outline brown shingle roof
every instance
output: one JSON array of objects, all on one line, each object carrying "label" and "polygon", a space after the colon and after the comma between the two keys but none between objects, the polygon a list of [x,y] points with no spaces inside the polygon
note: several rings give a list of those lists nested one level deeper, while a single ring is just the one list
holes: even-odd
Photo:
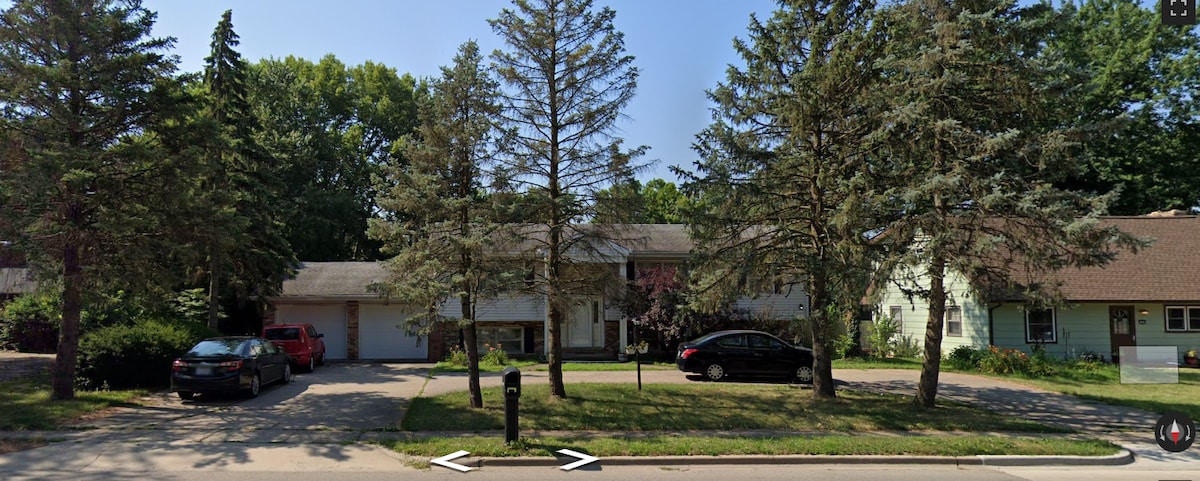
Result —
[{"label": "brown shingle roof", "polygon": [[1114,261],[1105,266],[1063,270],[1056,276],[1063,282],[1062,291],[1066,298],[1072,301],[1200,301],[1200,216],[1176,216],[1162,217],[1109,217],[1103,221],[1137,237],[1151,239],[1153,243],[1136,254],[1121,252]]}]

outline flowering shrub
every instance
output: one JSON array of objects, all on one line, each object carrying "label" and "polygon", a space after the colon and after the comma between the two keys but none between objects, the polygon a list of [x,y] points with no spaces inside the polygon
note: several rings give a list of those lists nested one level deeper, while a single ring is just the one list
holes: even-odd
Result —
[{"label": "flowering shrub", "polygon": [[482,352],[480,360],[481,364],[486,364],[498,366],[508,365],[509,361],[507,354],[502,348],[502,344],[498,343],[494,346],[489,343],[485,343],[483,352]]},{"label": "flowering shrub", "polygon": [[1022,351],[1015,349],[1004,349],[994,346],[990,346],[980,359],[979,364],[980,370],[987,373],[1002,374],[1030,373],[1032,367],[1030,357]]},{"label": "flowering shrub", "polygon": [[466,367],[468,364],[468,357],[466,352],[458,346],[453,346],[445,357],[443,361],[453,366],[462,367]]}]

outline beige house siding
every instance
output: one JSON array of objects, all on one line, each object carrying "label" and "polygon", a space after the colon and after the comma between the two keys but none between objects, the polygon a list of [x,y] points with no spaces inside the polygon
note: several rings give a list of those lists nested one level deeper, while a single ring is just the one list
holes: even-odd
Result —
[{"label": "beige house siding", "polygon": [[[944,321],[942,350],[946,353],[961,345],[982,347],[988,344],[989,335],[987,322],[988,310],[987,306],[977,300],[963,277],[953,272],[947,276],[945,284],[949,293],[948,300],[960,308],[962,320],[962,336],[953,336],[948,334],[948,329]],[[899,287],[890,283],[881,296],[878,308],[874,314],[875,318],[890,315],[892,307],[899,307],[901,315],[900,323],[901,329],[899,337],[912,339],[919,344],[923,343],[929,316],[928,301],[919,297],[908,298]],[[926,276],[921,276],[915,281],[927,285]]]}]

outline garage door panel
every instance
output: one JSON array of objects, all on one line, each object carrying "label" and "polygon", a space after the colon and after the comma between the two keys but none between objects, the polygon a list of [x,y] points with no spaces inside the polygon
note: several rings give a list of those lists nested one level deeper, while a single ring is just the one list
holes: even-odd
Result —
[{"label": "garage door panel", "polygon": [[412,310],[404,306],[390,305],[360,305],[359,320],[360,342],[360,359],[395,359],[426,360],[428,355],[428,343],[426,339],[408,335],[403,327],[403,323],[413,314]]},{"label": "garage door panel", "polygon": [[277,306],[276,317],[276,324],[295,324],[308,323],[313,325],[317,332],[324,335],[323,339],[326,346],[326,356],[330,359],[345,359],[347,355],[347,330],[344,304],[327,305],[323,304],[294,304]]}]

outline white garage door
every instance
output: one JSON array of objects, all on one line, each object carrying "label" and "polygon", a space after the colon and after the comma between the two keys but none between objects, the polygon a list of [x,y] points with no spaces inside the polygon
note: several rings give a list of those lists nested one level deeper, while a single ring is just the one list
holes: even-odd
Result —
[{"label": "white garage door", "polygon": [[407,335],[404,329],[399,326],[411,315],[411,310],[398,305],[377,305],[365,304],[360,306],[359,320],[360,340],[360,359],[389,359],[426,360],[428,353],[428,339],[422,338],[419,343],[417,337]]},{"label": "white garage door", "polygon": [[345,304],[286,304],[277,306],[276,319],[276,324],[292,324],[307,323],[312,324],[319,333],[324,335],[323,339],[326,346],[326,356],[330,359],[345,359],[347,355],[347,333],[345,309]]}]

